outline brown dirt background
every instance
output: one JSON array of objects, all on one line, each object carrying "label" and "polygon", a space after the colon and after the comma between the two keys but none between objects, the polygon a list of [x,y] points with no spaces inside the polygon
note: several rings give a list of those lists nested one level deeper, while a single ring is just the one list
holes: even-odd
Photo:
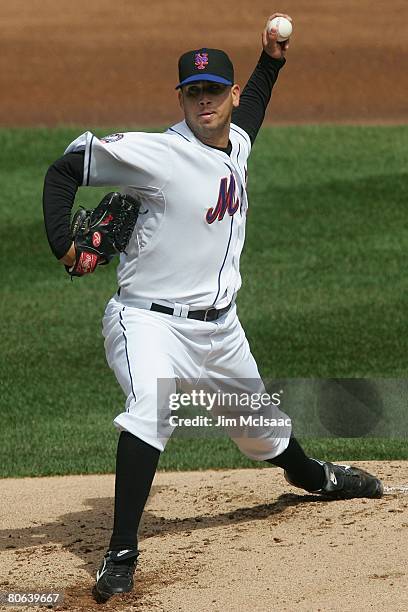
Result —
[{"label": "brown dirt background", "polygon": [[373,123],[406,123],[408,118],[407,92],[408,88],[408,1],[392,0],[386,3],[375,0],[283,0],[279,2],[229,0],[190,0],[187,4],[181,0],[73,0],[63,3],[52,0],[0,0],[0,91],[0,125],[54,125],[58,124],[117,125],[157,125],[170,123],[180,118],[174,87],[177,82],[177,58],[184,50],[206,46],[223,48],[229,52],[236,66],[237,81],[244,85],[260,53],[260,33],[269,14],[278,9],[293,16],[295,27],[287,65],[281,74],[267,118],[278,123],[354,122]]},{"label": "brown dirt background", "polygon": [[104,553],[111,532],[114,479],[112,475],[75,476],[0,480],[1,517],[0,546],[0,591],[63,591],[66,599],[57,609],[79,611],[114,610],[119,611],[224,612],[246,611],[313,612],[322,611],[363,612],[384,609],[401,612],[408,610],[408,578],[406,560],[408,537],[408,462],[393,461],[388,463],[365,462],[361,465],[382,477],[388,489],[382,500],[327,501],[288,486],[278,468],[156,474],[141,531],[141,554],[134,593],[117,598],[103,605],[96,604],[91,595],[95,572]]},{"label": "brown dirt background", "polygon": [[[157,474],[144,519],[136,593],[99,607],[90,595],[94,574],[106,547],[111,529],[114,480],[112,475],[0,480],[0,592],[16,590],[63,590],[66,599],[61,609],[73,610],[232,611],[363,611],[383,609],[402,612],[408,609],[408,581],[406,563],[408,544],[408,463],[395,461],[384,463],[364,462],[365,467],[381,475],[389,488],[383,500],[324,501],[291,488],[284,482],[280,470],[241,470]],[[246,81],[260,53],[260,32],[267,16],[276,9],[291,14],[296,22],[287,64],[280,77],[267,118],[275,123],[407,123],[408,117],[407,93],[408,89],[408,2],[400,0],[384,3],[373,0],[283,0],[274,6],[264,1],[180,1],[92,0],[61,3],[51,0],[0,0],[0,126],[71,125],[154,125],[170,123],[180,118],[174,87],[177,81],[177,58],[185,49],[212,46],[227,49],[235,64],[238,83]]]}]

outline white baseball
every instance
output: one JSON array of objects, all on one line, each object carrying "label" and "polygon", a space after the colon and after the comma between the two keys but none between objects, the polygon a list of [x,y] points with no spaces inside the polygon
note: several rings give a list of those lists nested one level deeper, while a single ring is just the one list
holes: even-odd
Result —
[{"label": "white baseball", "polygon": [[278,39],[277,37],[278,42],[282,42],[288,39],[292,32],[292,25],[290,21],[284,17],[276,17],[268,22],[267,28],[269,32],[273,26],[275,28],[278,30]]}]

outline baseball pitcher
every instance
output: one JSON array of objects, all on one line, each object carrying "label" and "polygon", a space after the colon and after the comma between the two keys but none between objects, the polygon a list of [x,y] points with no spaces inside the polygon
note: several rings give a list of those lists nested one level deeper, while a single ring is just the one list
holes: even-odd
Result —
[{"label": "baseball pitcher", "polygon": [[[50,166],[45,178],[43,203],[46,231],[52,251],[71,276],[83,276],[108,263],[116,253],[120,258],[117,270],[118,287],[108,303],[102,323],[107,362],[113,370],[126,398],[123,411],[113,420],[120,433],[118,441],[113,532],[96,578],[96,595],[103,600],[133,589],[133,576],[138,556],[138,528],[160,456],[173,430],[172,426],[160,427],[157,420],[170,396],[184,380],[247,381],[246,391],[259,393],[264,388],[258,369],[237,314],[236,297],[241,286],[240,261],[248,209],[247,184],[248,161],[280,70],[285,64],[289,41],[278,42],[278,29],[265,27],[262,33],[262,51],[257,64],[243,91],[235,81],[233,64],[225,51],[205,47],[185,52],[178,62],[179,80],[176,88],[183,119],[162,133],[122,132],[99,139],[87,131],[68,146],[64,155]],[[254,426],[248,436],[233,429],[227,432],[246,456],[282,467],[290,484],[331,498],[380,497],[383,490],[380,480],[357,468],[332,464],[307,457],[292,434],[289,419],[273,401],[261,409],[266,422],[284,425]],[[108,194],[94,211],[82,211],[71,220],[71,213],[78,186],[118,186],[118,191]]]}]

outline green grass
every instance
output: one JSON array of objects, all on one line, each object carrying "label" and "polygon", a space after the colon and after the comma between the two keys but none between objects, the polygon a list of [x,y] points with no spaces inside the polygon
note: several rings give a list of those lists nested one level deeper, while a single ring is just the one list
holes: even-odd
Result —
[{"label": "green grass", "polygon": [[[247,227],[247,240],[242,259],[243,286],[239,298],[240,316],[263,376],[271,378],[348,377],[407,377],[406,309],[408,282],[405,268],[408,239],[406,219],[408,154],[407,149],[408,127],[326,127],[267,128],[262,131],[252,153],[249,174],[250,209]],[[101,269],[94,276],[72,283],[50,253],[43,226],[41,204],[43,178],[48,166],[82,130],[67,129],[0,130],[0,170],[4,194],[1,201],[1,358],[0,371],[1,391],[0,476],[113,471],[117,435],[110,421],[123,407],[122,394],[105,362],[99,323],[107,300],[116,288],[114,265]],[[172,440],[162,455],[161,469],[197,469],[256,465],[244,458],[228,440]],[[306,450],[326,459],[408,458],[405,439],[368,439],[305,439]],[[94,206],[106,189],[81,189],[76,200],[85,206]],[[118,129],[96,130],[99,136]]]}]

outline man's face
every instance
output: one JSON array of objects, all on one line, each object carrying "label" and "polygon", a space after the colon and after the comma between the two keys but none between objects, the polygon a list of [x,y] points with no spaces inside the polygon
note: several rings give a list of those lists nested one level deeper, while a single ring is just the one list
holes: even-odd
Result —
[{"label": "man's face", "polygon": [[184,112],[185,118],[188,125],[193,132],[199,139],[210,141],[217,141],[219,137],[224,134],[229,125],[233,108],[239,106],[240,89],[238,85],[229,86],[214,82],[206,81],[198,81],[183,86],[179,92],[179,103]]}]

